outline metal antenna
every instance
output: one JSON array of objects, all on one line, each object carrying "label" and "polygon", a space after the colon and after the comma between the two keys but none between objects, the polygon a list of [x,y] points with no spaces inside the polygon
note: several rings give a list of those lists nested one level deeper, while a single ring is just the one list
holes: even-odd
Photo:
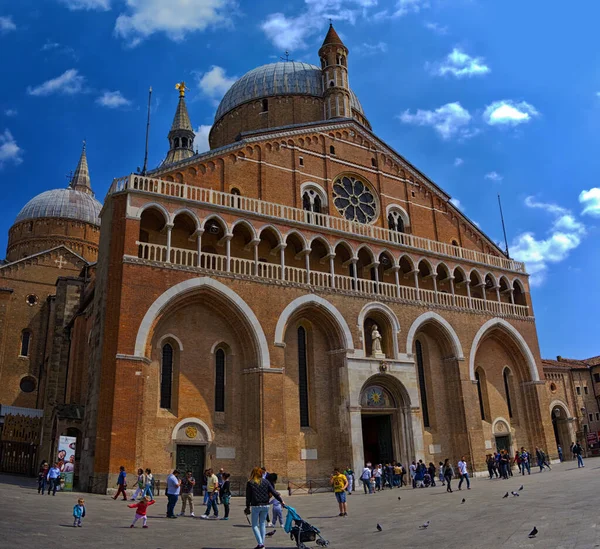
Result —
[{"label": "metal antenna", "polygon": [[498,192],[498,200],[500,212],[503,231],[505,243],[507,257],[510,258],[507,238],[505,225],[502,208],[500,195]]},{"label": "metal antenna", "polygon": [[145,155],[143,167],[141,173],[142,175],[146,175],[147,168],[148,152],[149,128],[150,130],[150,112],[151,104],[152,86],[149,89],[148,101],[147,118],[147,123],[145,143]]}]

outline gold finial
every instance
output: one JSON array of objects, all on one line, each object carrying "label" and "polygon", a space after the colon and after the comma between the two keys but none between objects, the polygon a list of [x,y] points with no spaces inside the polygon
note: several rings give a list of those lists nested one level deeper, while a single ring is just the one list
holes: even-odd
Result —
[{"label": "gold finial", "polygon": [[187,88],[184,81],[180,82],[175,85],[175,89],[179,90],[179,97],[181,98],[185,97],[185,94],[186,90],[189,90],[189,88]]}]

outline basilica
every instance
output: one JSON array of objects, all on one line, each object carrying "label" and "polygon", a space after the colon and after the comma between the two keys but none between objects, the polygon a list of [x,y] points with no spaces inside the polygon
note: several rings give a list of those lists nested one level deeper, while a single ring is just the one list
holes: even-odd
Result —
[{"label": "basilica", "polygon": [[[164,161],[157,168],[114,180],[102,204],[93,195],[85,147],[68,188],[43,192],[24,206],[10,230],[6,260],[0,264],[0,420],[5,423],[0,443],[18,442],[15,418],[28,422],[37,460],[53,458],[60,435],[76,436],[76,479],[82,488],[102,493],[114,485],[119,468],[149,467],[161,478],[175,467],[193,470],[198,478],[206,466],[224,467],[236,478],[244,478],[253,466],[263,465],[288,483],[328,477],[334,466],[361,468],[365,462],[459,459],[464,454],[475,472],[484,470],[486,454],[502,449],[543,447],[554,458],[558,442],[567,447],[578,432],[574,404],[544,374],[525,265],[510,258],[450,201],[451,197],[375,134],[359,100],[350,87],[348,49],[330,25],[314,65],[288,60],[251,69],[227,91],[216,111],[208,152],[197,154],[182,82]],[[565,370],[548,363],[558,377]]]}]

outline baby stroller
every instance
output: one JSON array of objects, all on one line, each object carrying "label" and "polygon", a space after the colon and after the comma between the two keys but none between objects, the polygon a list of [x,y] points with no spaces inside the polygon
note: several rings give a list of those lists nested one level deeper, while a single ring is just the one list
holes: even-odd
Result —
[{"label": "baby stroller", "polygon": [[324,539],[320,534],[320,530],[302,519],[293,507],[286,506],[287,513],[284,531],[289,534],[291,539],[295,542],[298,549],[308,549],[304,542],[309,542],[316,541],[316,544],[321,547],[326,547],[329,545],[329,541]]},{"label": "baby stroller", "polygon": [[432,483],[431,475],[430,475],[427,473],[424,475],[423,484],[425,487],[429,487]]}]

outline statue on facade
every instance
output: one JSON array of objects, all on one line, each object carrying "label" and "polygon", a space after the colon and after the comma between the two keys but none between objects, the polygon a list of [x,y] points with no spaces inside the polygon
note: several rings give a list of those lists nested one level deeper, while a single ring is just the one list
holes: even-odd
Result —
[{"label": "statue on facade", "polygon": [[377,325],[375,323],[372,328],[371,334],[372,346],[372,357],[377,358],[385,358],[385,354],[383,352],[381,342],[382,336]]}]

